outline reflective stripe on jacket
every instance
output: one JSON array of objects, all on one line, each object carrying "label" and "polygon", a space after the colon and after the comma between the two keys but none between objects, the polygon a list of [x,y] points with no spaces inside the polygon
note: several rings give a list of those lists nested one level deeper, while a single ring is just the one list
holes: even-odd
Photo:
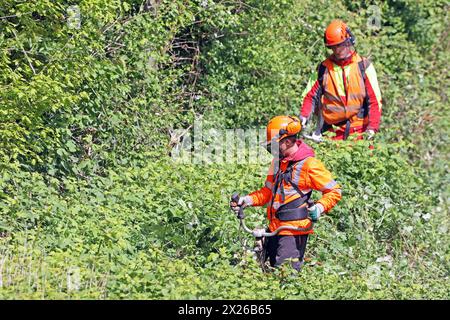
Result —
[{"label": "reflective stripe on jacket", "polygon": [[[322,198],[317,202],[323,205],[325,213],[332,209],[341,198],[341,188],[332,177],[330,172],[325,168],[321,161],[314,157],[309,157],[295,163],[292,167],[291,176],[291,181],[300,189],[302,193],[306,194],[312,190],[317,190],[322,192]],[[283,225],[305,228],[311,228],[311,221],[308,219],[289,221],[280,221],[276,216],[276,212],[281,205],[291,202],[302,196],[288,183],[282,180],[285,198],[283,202],[281,192],[278,190],[273,194],[276,171],[274,160],[270,167],[265,183],[264,187],[250,194],[253,201],[253,206],[262,206],[268,204],[267,211],[267,216],[269,220],[269,229],[272,231]],[[313,232],[312,228],[311,230],[305,232],[284,230],[280,232],[280,235],[293,235],[308,234]],[[285,171],[289,165],[289,161],[282,160],[279,165],[281,171]]]},{"label": "reflective stripe on jacket", "polygon": [[363,60],[357,55],[354,55],[354,62],[344,67],[336,66],[329,58],[322,63],[326,68],[323,77],[322,113],[324,120],[327,124],[338,124],[350,119],[351,125],[361,125],[365,119],[363,107],[365,96],[365,87],[362,75],[358,63]]},{"label": "reflective stripe on jacket", "polygon": [[341,127],[345,126],[346,120],[349,120],[352,128],[357,127],[364,127],[364,130],[369,129],[377,131],[379,127],[382,106],[381,95],[374,66],[367,59],[362,57],[355,53],[351,58],[351,62],[343,66],[338,65],[329,58],[324,61],[320,64],[316,73],[311,77],[306,89],[303,93],[303,102],[300,113],[304,117],[309,117],[312,111],[322,106],[322,113],[325,123],[329,125],[337,125]]}]

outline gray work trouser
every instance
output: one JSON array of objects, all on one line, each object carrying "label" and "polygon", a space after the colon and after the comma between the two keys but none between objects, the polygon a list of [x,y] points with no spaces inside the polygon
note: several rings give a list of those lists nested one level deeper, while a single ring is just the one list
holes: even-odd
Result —
[{"label": "gray work trouser", "polygon": [[266,237],[266,256],[269,260],[271,267],[277,267],[279,266],[288,259],[292,259],[291,264],[293,268],[299,271],[303,263],[303,259],[307,243],[308,235],[299,235],[295,236],[287,235],[279,235],[272,237]]}]

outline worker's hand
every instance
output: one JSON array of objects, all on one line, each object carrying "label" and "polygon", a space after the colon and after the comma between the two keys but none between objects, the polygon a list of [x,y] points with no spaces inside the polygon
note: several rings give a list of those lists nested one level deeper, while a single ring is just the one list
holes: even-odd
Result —
[{"label": "worker's hand", "polygon": [[263,237],[263,235],[266,231],[266,229],[264,228],[257,228],[253,230],[252,233],[254,237],[259,238]]},{"label": "worker's hand", "polygon": [[316,134],[316,132],[313,132],[311,136],[311,139],[316,142],[322,142],[322,134]]},{"label": "worker's hand", "polygon": [[367,140],[372,140],[374,138],[375,132],[374,130],[370,130],[370,129],[366,131],[367,133]]},{"label": "worker's hand", "polygon": [[301,121],[302,127],[305,127],[306,126],[308,121],[307,121],[308,119],[306,117],[300,116],[299,117]]},{"label": "worker's hand", "polygon": [[324,210],[323,204],[317,203],[316,204],[308,208],[308,212],[310,217],[313,222],[317,222]]},{"label": "worker's hand", "polygon": [[247,195],[248,196],[240,197],[237,203],[232,201],[230,203],[230,207],[237,215],[239,212],[240,207],[244,208],[253,204],[253,200],[251,196]]}]

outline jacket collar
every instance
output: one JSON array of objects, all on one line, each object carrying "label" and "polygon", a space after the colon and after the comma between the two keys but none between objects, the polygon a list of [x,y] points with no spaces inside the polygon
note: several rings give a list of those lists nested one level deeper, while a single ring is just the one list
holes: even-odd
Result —
[{"label": "jacket collar", "polygon": [[315,155],[314,150],[302,140],[298,139],[296,142],[298,148],[297,152],[289,156],[282,159],[280,159],[284,162],[294,161],[295,162],[303,160],[308,157],[314,157]]}]

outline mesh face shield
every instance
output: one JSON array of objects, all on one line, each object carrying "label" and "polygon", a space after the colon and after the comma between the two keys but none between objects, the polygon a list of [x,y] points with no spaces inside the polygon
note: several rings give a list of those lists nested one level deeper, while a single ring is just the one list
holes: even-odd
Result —
[{"label": "mesh face shield", "polygon": [[279,147],[279,142],[275,141],[275,139],[273,139],[272,142],[266,145],[266,150],[275,157],[278,157],[280,152]]},{"label": "mesh face shield", "polygon": [[331,46],[327,47],[333,57],[334,60],[340,61],[345,60],[350,58],[355,51],[354,47],[349,39],[348,39],[343,42],[343,43],[333,46]]}]

